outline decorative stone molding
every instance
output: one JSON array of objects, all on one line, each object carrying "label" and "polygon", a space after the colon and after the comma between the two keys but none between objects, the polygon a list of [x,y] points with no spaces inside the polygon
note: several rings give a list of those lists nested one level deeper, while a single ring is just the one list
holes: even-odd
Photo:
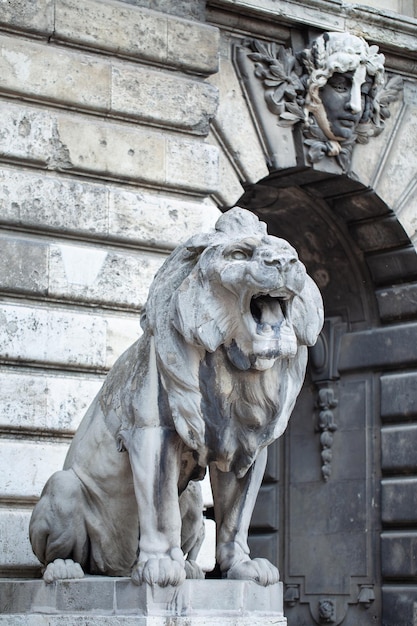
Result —
[{"label": "decorative stone molding", "polygon": [[316,429],[320,434],[321,453],[322,463],[322,476],[325,483],[329,480],[331,473],[331,468],[333,440],[333,434],[337,429],[334,410],[337,407],[338,403],[334,387],[327,385],[319,390],[317,404],[319,411]]},{"label": "decorative stone molding", "polygon": [[316,404],[318,412],[315,430],[320,434],[321,455],[322,463],[321,471],[323,480],[327,482],[331,475],[331,464],[333,456],[333,444],[334,434],[338,427],[336,420],[335,410],[338,405],[337,388],[337,381],[339,374],[337,369],[338,355],[341,337],[346,331],[346,325],[337,318],[327,319],[316,345],[311,351],[311,374],[317,390],[317,399]]},{"label": "decorative stone molding", "polygon": [[[242,46],[237,48],[236,58],[249,98],[253,102],[264,136],[269,134],[270,115],[266,117],[256,93],[262,84],[265,105],[280,129],[290,129],[291,133],[281,130],[279,140],[282,146],[268,146],[270,153],[272,147],[271,165],[276,168],[300,165],[312,166],[324,160],[329,160],[327,166],[336,165],[336,172],[349,172],[353,148],[356,143],[365,143],[382,132],[385,121],[390,115],[389,104],[397,99],[402,88],[402,80],[398,76],[384,79],[384,56],[378,52],[378,46],[369,46],[364,39],[348,33],[326,32],[313,41],[310,47],[298,52],[272,42],[268,44],[257,39],[245,40]],[[293,163],[282,163],[274,158],[275,153],[289,148],[283,144],[290,140],[294,144],[292,154]]]}]

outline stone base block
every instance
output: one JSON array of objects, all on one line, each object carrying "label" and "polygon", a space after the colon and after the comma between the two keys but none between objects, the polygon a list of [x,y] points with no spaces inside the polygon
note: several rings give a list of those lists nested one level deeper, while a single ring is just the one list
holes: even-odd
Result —
[{"label": "stone base block", "polygon": [[283,615],[282,583],[265,588],[248,581],[208,580],[188,580],[179,587],[151,587],[147,585],[134,586],[129,578],[119,578],[88,576],[80,580],[60,581],[47,585],[43,580],[0,579],[0,626],[86,626],[283,626],[288,623]]}]

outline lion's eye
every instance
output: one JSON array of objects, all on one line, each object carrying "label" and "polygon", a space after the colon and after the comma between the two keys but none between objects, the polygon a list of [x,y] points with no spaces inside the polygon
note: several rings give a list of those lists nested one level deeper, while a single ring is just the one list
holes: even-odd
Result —
[{"label": "lion's eye", "polygon": [[249,253],[243,250],[239,249],[237,250],[235,250],[230,253],[230,257],[234,260],[244,260],[248,258],[249,258]]}]

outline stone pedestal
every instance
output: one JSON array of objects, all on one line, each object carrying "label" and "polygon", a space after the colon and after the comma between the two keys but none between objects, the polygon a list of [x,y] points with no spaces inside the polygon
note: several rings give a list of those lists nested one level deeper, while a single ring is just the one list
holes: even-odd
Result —
[{"label": "stone pedestal", "polygon": [[60,581],[47,585],[42,580],[0,579],[0,626],[78,626],[82,623],[86,626],[264,626],[286,626],[287,622],[283,615],[282,583],[265,588],[249,581],[197,580],[187,580],[182,586],[162,588],[143,585],[139,587],[132,584],[129,578],[117,578],[89,576],[79,580]]}]

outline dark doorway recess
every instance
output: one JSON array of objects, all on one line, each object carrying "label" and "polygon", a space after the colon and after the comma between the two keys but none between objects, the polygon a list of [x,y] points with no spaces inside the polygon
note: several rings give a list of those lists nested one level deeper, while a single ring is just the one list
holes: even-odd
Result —
[{"label": "dark doorway recess", "polygon": [[417,612],[417,372],[417,253],[394,214],[372,190],[345,175],[334,175],[303,168],[274,173],[247,190],[237,204],[253,211],[268,224],[269,232],[291,241],[320,289],[325,303],[326,323],[318,344],[311,351],[307,378],[286,434],[271,451],[268,468],[252,523],[251,548],[259,556],[265,556],[279,564],[285,595],[285,610],[289,626],[310,626],[314,623],[350,626],[412,626]]}]

